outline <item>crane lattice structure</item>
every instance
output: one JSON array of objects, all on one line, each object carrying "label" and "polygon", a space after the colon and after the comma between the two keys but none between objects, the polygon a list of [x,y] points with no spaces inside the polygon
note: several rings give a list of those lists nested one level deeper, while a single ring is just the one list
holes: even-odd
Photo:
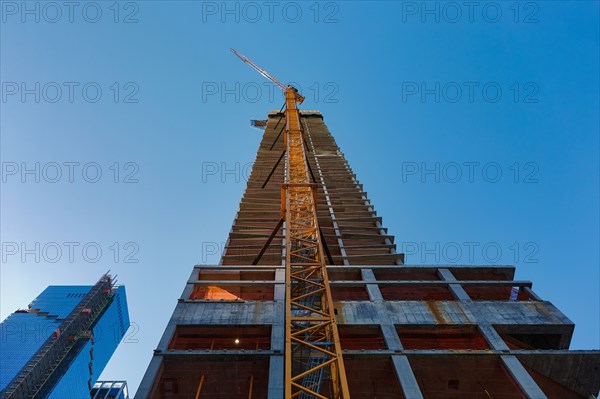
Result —
[{"label": "crane lattice structure", "polygon": [[[298,105],[305,100],[292,85],[286,86],[246,57],[231,49],[235,54],[284,91],[286,127],[284,132],[285,164],[284,182],[282,186],[281,218],[276,231],[285,223],[286,309],[285,384],[285,399],[346,399],[350,398],[334,311],[333,302],[327,273],[324,248],[317,217],[317,184],[311,181]],[[275,235],[274,231],[259,257]],[[331,380],[331,385],[322,383],[326,380]]]}]

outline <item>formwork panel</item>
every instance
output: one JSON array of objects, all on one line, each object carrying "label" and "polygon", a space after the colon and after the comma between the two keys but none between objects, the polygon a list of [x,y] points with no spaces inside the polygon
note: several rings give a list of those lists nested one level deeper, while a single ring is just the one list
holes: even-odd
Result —
[{"label": "formwork panel", "polygon": [[361,325],[357,326],[345,325],[339,325],[338,330],[341,347],[345,350],[370,350],[387,349],[386,341],[379,325]]},{"label": "formwork panel", "polygon": [[328,269],[328,276],[330,281],[358,281],[362,280],[362,275],[360,269],[350,269],[346,270],[339,268],[333,269]]},{"label": "formwork panel", "polygon": [[352,398],[363,398],[392,399],[404,398],[391,358],[380,359],[358,358],[346,359],[345,364],[350,392]]},{"label": "formwork panel", "polygon": [[490,267],[468,267],[464,268],[458,267],[453,267],[451,270],[453,275],[458,280],[473,280],[506,281],[513,280],[514,274],[514,267],[500,267],[496,268]]},{"label": "formwork panel", "polygon": [[582,395],[571,390],[561,385],[555,381],[532,369],[526,367],[527,371],[549,399],[587,399],[590,397]]},{"label": "formwork panel", "polygon": [[250,398],[261,399],[267,398],[269,363],[268,358],[260,359],[225,361],[201,361],[167,360],[163,362],[162,369],[150,396],[154,399],[186,399],[191,398],[214,399],[246,399]]},{"label": "formwork panel", "polygon": [[332,297],[334,301],[369,301],[369,295],[365,286],[332,286],[331,289]]},{"label": "formwork panel", "polygon": [[374,268],[373,272],[377,280],[402,281],[418,280],[427,281],[438,281],[440,279],[435,269],[423,270],[417,270],[409,268],[402,268]]},{"label": "formwork panel", "polygon": [[465,286],[464,289],[472,300],[483,301],[525,301],[532,300],[530,295],[516,287],[506,286]]},{"label": "formwork panel", "polygon": [[495,356],[415,356],[408,357],[418,383],[425,398],[430,399],[527,399],[504,368],[499,358]]},{"label": "formwork panel", "polygon": [[384,300],[389,301],[412,301],[416,300],[423,301],[450,301],[454,299],[454,297],[448,287],[423,286],[415,284],[411,286],[405,285],[398,286],[390,285],[384,285],[379,287]]},{"label": "formwork panel", "polygon": [[553,333],[549,332],[547,333],[514,333],[512,334],[508,333],[500,334],[501,337],[511,350],[551,350],[562,349],[561,344],[563,338],[563,334]]},{"label": "formwork panel", "polygon": [[197,279],[201,281],[211,280],[232,281],[273,281],[275,278],[275,271],[271,270],[252,269],[246,270],[234,269],[234,270],[218,267],[216,268],[202,268],[198,270]]}]

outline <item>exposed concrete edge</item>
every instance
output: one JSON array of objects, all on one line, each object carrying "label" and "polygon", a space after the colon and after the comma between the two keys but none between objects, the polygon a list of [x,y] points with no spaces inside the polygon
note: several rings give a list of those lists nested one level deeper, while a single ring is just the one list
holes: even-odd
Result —
[{"label": "exposed concrete edge", "polygon": [[[323,116],[320,111],[316,110],[300,110],[300,112],[301,116],[305,116],[318,117],[322,119],[323,119]],[[272,117],[284,114],[278,110],[270,110],[268,113],[268,117]]]},{"label": "exposed concrete edge", "polygon": [[600,350],[591,351],[587,350],[577,351],[540,351],[540,353],[514,353],[524,366],[528,367],[566,387],[586,397],[593,395],[598,395],[600,388]]}]

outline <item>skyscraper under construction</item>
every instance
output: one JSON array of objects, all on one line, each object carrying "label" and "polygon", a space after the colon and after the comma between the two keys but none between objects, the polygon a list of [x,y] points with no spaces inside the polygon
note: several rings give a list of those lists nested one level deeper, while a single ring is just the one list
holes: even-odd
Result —
[{"label": "skyscraper under construction", "polygon": [[82,399],[90,397],[90,392],[129,327],[129,317],[125,287],[115,285],[115,279],[109,275],[103,275],[94,286],[49,286],[25,309],[16,311],[0,324],[0,397],[7,399],[43,398],[56,399]]},{"label": "skyscraper under construction", "polygon": [[[534,294],[531,281],[514,281],[514,266],[446,266],[406,265],[387,229],[317,111],[295,111],[294,93],[286,88],[286,111],[270,112],[254,165],[219,265],[195,265],[138,390],[135,398],[253,399],[262,398],[407,398],[480,399],[544,398],[557,399],[588,398],[596,396],[600,387],[600,351],[568,351],[575,325],[553,305]],[[294,182],[294,173],[304,179]],[[311,203],[315,218],[311,220]]]}]

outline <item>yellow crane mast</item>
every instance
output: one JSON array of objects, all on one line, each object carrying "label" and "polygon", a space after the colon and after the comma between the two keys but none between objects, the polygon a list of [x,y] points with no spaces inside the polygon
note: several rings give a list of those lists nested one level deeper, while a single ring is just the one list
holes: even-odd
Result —
[{"label": "yellow crane mast", "polygon": [[[284,85],[246,57],[231,49],[235,54],[284,91],[286,127],[284,132],[285,164],[285,175],[282,187],[281,216],[285,226],[286,308],[285,399],[346,399],[350,398],[334,311],[326,264],[317,215],[317,184],[310,180],[308,161],[305,152],[304,136],[300,121],[300,112],[297,106],[305,100],[294,87]],[[332,381],[328,385],[323,381]]]}]

